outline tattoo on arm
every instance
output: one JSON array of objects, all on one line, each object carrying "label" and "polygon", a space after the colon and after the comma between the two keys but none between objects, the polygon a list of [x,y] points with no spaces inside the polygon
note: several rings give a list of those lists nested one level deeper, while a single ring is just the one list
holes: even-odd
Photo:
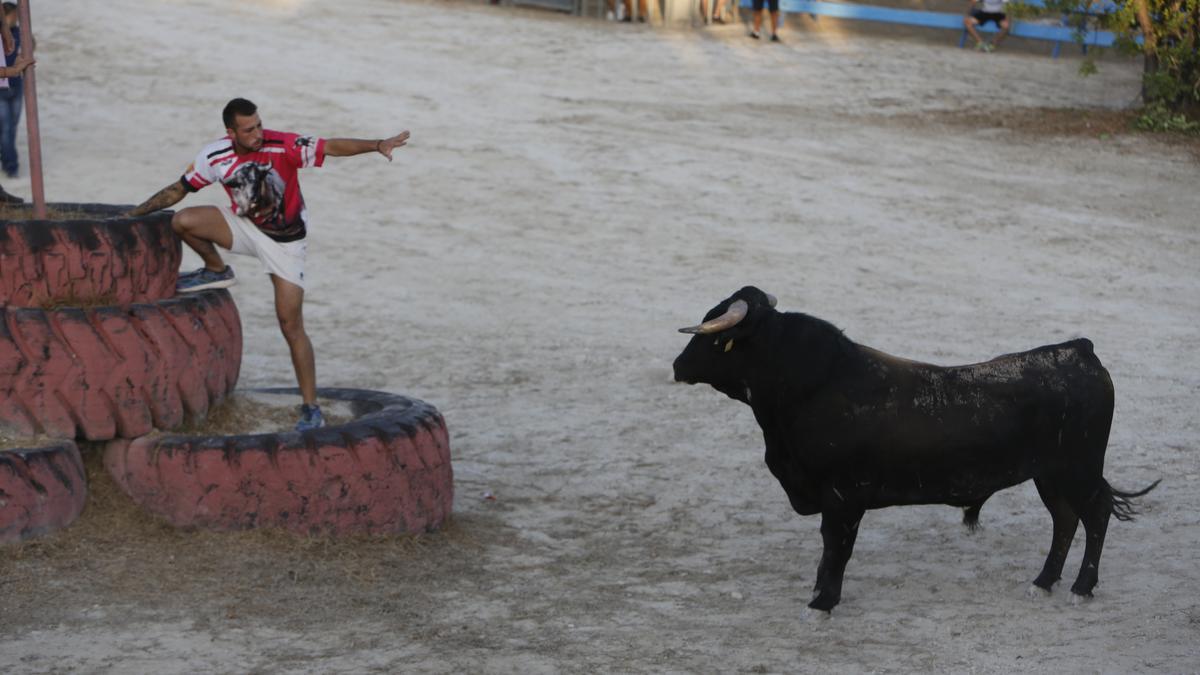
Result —
[{"label": "tattoo on arm", "polygon": [[186,195],[186,191],[181,182],[177,181],[161,190],[149,199],[129,212],[129,216],[139,216],[148,214],[158,210],[166,208],[175,204],[182,200]]}]

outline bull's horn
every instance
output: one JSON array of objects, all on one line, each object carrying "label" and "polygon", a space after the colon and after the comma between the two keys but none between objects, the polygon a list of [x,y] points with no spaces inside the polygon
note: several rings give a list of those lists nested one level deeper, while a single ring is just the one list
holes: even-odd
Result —
[{"label": "bull's horn", "polygon": [[777,299],[773,294],[766,293],[767,298],[769,306],[773,309],[777,304]]},{"label": "bull's horn", "polygon": [[740,322],[746,315],[748,311],[748,304],[743,300],[739,299],[730,305],[726,312],[722,315],[696,326],[678,329],[680,333],[699,334],[710,334],[722,331],[732,327]]}]

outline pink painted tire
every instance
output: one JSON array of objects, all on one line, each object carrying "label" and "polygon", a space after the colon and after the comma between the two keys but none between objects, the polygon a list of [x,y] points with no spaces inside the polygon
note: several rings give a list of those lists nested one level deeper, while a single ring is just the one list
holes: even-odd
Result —
[{"label": "pink painted tire", "polygon": [[[368,390],[319,388],[318,397],[350,402],[355,420],[309,432],[202,437],[172,436],[111,441],[106,448],[103,462],[117,484],[138,504],[178,527],[227,531],[273,526],[298,533],[332,535],[413,533],[436,530],[452,512],[453,482],[448,436],[442,415],[431,405],[416,399]],[[256,392],[300,395],[296,389],[261,389]]]},{"label": "pink painted tire", "polygon": [[43,309],[0,307],[0,425],[16,437],[39,435],[94,440],[138,437],[156,428],[171,429],[190,419],[203,419],[209,408],[235,389],[243,350],[240,319],[234,301],[226,290],[214,290],[149,303],[91,308]]},{"label": "pink painted tire", "polygon": [[86,478],[79,450],[73,441],[59,440],[42,447],[24,449],[0,450],[0,545],[18,543],[66,527],[76,520],[84,508],[87,496]]},{"label": "pink painted tire", "polygon": [[123,216],[131,207],[100,204],[49,204],[49,208],[80,212],[88,217],[74,220],[0,220],[0,305],[23,307],[76,306],[86,304],[114,305],[154,301],[174,296],[181,256],[181,242],[171,229],[172,211],[162,211],[136,218]]}]

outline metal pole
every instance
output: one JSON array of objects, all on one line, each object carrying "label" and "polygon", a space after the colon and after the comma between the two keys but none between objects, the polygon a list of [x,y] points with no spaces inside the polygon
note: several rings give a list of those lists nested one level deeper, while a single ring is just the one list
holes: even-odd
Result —
[{"label": "metal pole", "polygon": [[[42,172],[40,140],[37,110],[35,66],[31,66],[23,73],[25,111],[26,115],[29,152],[28,160],[31,183],[34,219],[45,219],[47,215]],[[29,0],[18,0],[21,36],[21,55],[31,57],[34,51]]]}]

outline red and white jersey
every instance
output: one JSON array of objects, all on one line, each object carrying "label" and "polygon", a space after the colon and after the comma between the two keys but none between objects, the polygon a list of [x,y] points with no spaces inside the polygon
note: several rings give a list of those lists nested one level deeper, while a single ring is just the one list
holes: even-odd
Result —
[{"label": "red and white jersey", "polygon": [[235,152],[232,139],[226,137],[205,145],[180,179],[186,190],[193,192],[219,181],[230,197],[235,214],[249,218],[257,227],[274,240],[284,242],[300,240],[306,236],[306,209],[298,181],[297,169],[322,166],[325,156],[325,139],[263,129],[263,142],[259,150],[239,156]]}]

